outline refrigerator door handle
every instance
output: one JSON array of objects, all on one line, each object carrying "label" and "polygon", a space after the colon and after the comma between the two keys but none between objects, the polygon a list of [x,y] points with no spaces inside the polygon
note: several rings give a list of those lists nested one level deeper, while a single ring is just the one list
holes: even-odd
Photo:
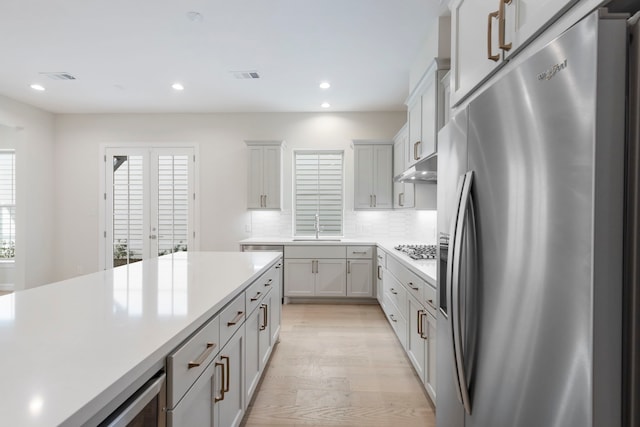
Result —
[{"label": "refrigerator door handle", "polygon": [[457,356],[455,334],[456,332],[454,324],[454,308],[452,291],[454,286],[453,273],[456,254],[455,238],[457,230],[457,221],[460,209],[464,183],[466,176],[463,175],[459,177],[456,193],[456,204],[454,213],[451,219],[450,230],[449,234],[450,238],[449,255],[446,268],[446,303],[447,311],[446,315],[451,333],[451,347],[453,358],[453,369],[454,381],[456,392],[459,402],[462,402],[460,387],[460,380],[456,362]]},{"label": "refrigerator door handle", "polygon": [[455,233],[452,237],[454,241],[453,258],[451,271],[451,285],[450,283],[451,307],[450,323],[452,329],[455,364],[455,370],[458,383],[459,394],[460,400],[468,414],[471,414],[471,404],[467,384],[467,379],[465,370],[462,337],[460,297],[460,278],[462,266],[462,251],[466,225],[467,211],[470,210],[473,217],[474,215],[471,195],[471,191],[473,180],[473,172],[469,171],[464,176],[455,224]]}]

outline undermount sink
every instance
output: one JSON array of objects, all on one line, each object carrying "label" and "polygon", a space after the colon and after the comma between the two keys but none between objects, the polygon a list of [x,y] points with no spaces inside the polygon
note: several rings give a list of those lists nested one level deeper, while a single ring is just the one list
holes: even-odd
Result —
[{"label": "undermount sink", "polygon": [[291,240],[296,241],[304,241],[313,242],[311,241],[318,242],[339,242],[342,240],[339,238],[334,238],[336,239],[328,238],[317,238],[319,239],[313,238],[294,238]]}]

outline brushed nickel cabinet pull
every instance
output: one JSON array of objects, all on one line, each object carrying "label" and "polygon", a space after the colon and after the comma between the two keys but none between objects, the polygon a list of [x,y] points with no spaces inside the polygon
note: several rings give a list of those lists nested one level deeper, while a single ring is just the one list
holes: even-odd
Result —
[{"label": "brushed nickel cabinet pull", "polygon": [[268,195],[264,195],[264,206],[266,209],[267,205],[267,199]]},{"label": "brushed nickel cabinet pull", "polygon": [[273,279],[269,279],[264,285],[266,287],[271,286]]},{"label": "brushed nickel cabinet pull", "polygon": [[218,402],[224,400],[225,392],[224,386],[225,382],[225,372],[224,363],[216,362],[215,363],[215,367],[221,367],[221,374],[222,378],[221,381],[220,396],[215,396],[214,398],[214,402]]},{"label": "brushed nickel cabinet pull", "polygon": [[512,3],[512,0],[500,0],[499,12],[498,16],[499,26],[499,47],[503,50],[508,51],[512,48],[512,43],[506,43],[505,38],[505,5],[508,5]]},{"label": "brushed nickel cabinet pull", "polygon": [[206,348],[200,356],[194,361],[189,361],[188,364],[188,369],[189,369],[200,366],[207,358],[213,351],[215,349],[216,345],[215,343],[207,342],[206,344]]},{"label": "brushed nickel cabinet pull", "polygon": [[403,191],[401,194],[400,192],[401,200],[402,200],[400,204],[400,206],[404,207],[405,205],[405,194]]},{"label": "brushed nickel cabinet pull", "polygon": [[423,336],[422,325],[422,310],[417,310],[417,332],[420,336],[421,337]]},{"label": "brushed nickel cabinet pull", "polygon": [[231,321],[227,322],[227,326],[231,326],[235,325],[241,320],[244,315],[244,312],[242,311],[238,311],[237,314]]},{"label": "brushed nickel cabinet pull", "polygon": [[397,319],[394,318],[396,317],[392,314],[389,315],[390,319],[394,322],[397,322]]},{"label": "brushed nickel cabinet pull", "polygon": [[428,299],[430,300],[427,300],[427,303],[432,307],[435,309],[437,309],[436,305],[434,304],[432,299]]},{"label": "brushed nickel cabinet pull", "polygon": [[488,18],[487,45],[487,49],[488,59],[497,62],[500,58],[499,54],[493,55],[492,52],[492,22],[493,18],[499,18],[499,10],[488,14]]},{"label": "brushed nickel cabinet pull", "polygon": [[373,207],[373,195],[370,195],[370,207]]},{"label": "brushed nickel cabinet pull", "polygon": [[377,273],[378,279],[382,280],[383,279],[382,274],[382,266],[378,265],[377,267],[378,271],[378,275]]},{"label": "brushed nickel cabinet pull", "polygon": [[366,255],[367,253],[367,251],[352,251],[352,254],[359,254]]},{"label": "brushed nickel cabinet pull", "polygon": [[226,377],[226,382],[224,386],[224,393],[229,392],[230,386],[230,360],[229,356],[221,356],[221,359],[225,361]]},{"label": "brushed nickel cabinet pull", "polygon": [[417,152],[417,146],[419,143],[419,141],[418,141],[414,143],[414,160],[418,160],[419,158]]},{"label": "brushed nickel cabinet pull", "polygon": [[398,293],[394,288],[390,288],[390,292],[395,295],[399,294]]},{"label": "brushed nickel cabinet pull", "polygon": [[351,272],[351,261],[347,261],[347,274],[350,274]]},{"label": "brushed nickel cabinet pull", "polygon": [[257,294],[249,300],[251,301],[254,302],[252,301],[256,301],[258,300],[260,295],[261,295],[261,292],[257,292]]},{"label": "brushed nickel cabinet pull", "polygon": [[419,291],[419,287],[416,286],[412,283],[414,282],[408,282],[408,284],[406,284],[410,287],[409,288],[415,291]]},{"label": "brushed nickel cabinet pull", "polygon": [[372,205],[375,207],[377,207],[377,195],[373,195],[374,204]]}]

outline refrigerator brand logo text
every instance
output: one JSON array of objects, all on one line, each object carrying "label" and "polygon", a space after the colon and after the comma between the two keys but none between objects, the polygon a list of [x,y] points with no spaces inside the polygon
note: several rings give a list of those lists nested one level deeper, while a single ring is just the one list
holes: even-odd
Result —
[{"label": "refrigerator brand logo text", "polygon": [[538,80],[543,81],[547,80],[547,81],[552,79],[556,74],[567,67],[567,59],[565,59],[563,63],[553,65],[550,69],[546,71],[539,74],[538,75]]}]

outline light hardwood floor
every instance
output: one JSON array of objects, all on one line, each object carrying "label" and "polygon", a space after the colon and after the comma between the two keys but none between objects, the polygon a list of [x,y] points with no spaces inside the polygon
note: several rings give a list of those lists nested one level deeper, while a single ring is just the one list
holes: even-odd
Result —
[{"label": "light hardwood floor", "polygon": [[280,342],[275,349],[262,381],[247,412],[243,426],[248,427],[285,426],[330,426],[407,427],[412,426],[435,427],[435,416],[432,404],[421,387],[419,380],[379,306],[375,305],[324,305],[284,304]]}]

